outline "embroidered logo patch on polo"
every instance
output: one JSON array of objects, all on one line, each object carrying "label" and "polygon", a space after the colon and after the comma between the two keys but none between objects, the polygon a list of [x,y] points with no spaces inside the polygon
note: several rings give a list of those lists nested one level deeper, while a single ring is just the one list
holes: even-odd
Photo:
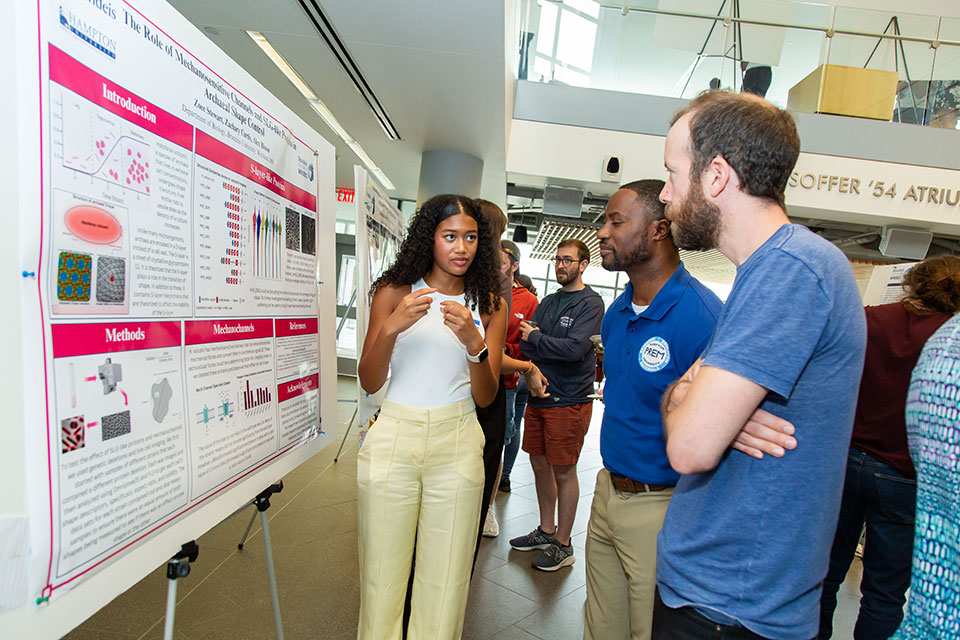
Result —
[{"label": "embroidered logo patch on polo", "polygon": [[656,372],[661,370],[670,362],[670,352],[668,344],[666,340],[658,336],[655,336],[648,339],[641,348],[638,354],[639,365],[647,372]]}]

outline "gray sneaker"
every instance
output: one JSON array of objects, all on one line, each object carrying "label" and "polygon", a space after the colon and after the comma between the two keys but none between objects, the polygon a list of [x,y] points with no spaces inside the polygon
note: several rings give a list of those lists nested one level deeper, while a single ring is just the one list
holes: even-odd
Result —
[{"label": "gray sneaker", "polygon": [[570,545],[564,546],[556,543],[543,550],[535,557],[531,564],[533,568],[544,571],[552,572],[575,563],[575,559],[572,546]]},{"label": "gray sneaker", "polygon": [[558,544],[553,534],[546,534],[539,526],[528,534],[516,537],[510,540],[510,544],[513,549],[520,551],[542,550]]}]

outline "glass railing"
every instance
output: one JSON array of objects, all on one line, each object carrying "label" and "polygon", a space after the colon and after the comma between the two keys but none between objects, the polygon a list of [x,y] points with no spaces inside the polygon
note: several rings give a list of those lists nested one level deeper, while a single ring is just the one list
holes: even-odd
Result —
[{"label": "glass railing", "polygon": [[523,0],[521,17],[519,78],[526,80],[690,99],[710,86],[759,93],[775,104],[795,110],[849,115],[950,128],[957,127],[957,108],[960,101],[960,19],[777,0],[634,0],[607,2],[589,0]]}]

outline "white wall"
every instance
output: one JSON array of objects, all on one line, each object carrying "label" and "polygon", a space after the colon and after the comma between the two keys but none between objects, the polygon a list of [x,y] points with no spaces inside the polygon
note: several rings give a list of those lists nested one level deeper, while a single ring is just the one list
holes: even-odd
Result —
[{"label": "white wall", "polygon": [[[870,225],[904,224],[945,234],[960,235],[960,205],[947,203],[943,191],[950,188],[949,197],[955,203],[960,196],[960,171],[806,153],[801,153],[797,166],[798,175],[794,186],[788,186],[786,198],[789,211],[795,215]],[[652,177],[664,179],[663,156],[664,136],[630,133],[521,120],[515,120],[507,157],[507,172],[592,183],[599,182],[603,158],[608,155],[617,155],[622,159],[623,181]],[[883,182],[883,193],[875,195],[879,182]],[[938,191],[931,202],[930,187]],[[895,184],[895,193],[887,195]]]}]

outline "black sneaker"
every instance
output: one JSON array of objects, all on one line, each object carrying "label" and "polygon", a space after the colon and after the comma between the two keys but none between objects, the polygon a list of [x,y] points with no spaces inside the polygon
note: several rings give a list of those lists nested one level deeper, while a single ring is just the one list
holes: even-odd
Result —
[{"label": "black sneaker", "polygon": [[541,551],[534,559],[531,564],[533,568],[544,571],[552,572],[567,566],[574,564],[575,560],[573,549],[571,545],[564,546],[556,543]]},{"label": "black sneaker", "polygon": [[510,540],[510,544],[513,549],[520,551],[527,551],[545,549],[558,544],[553,534],[546,534],[539,526],[528,534],[516,537]]},{"label": "black sneaker", "polygon": [[511,493],[511,486],[509,477],[505,476],[501,476],[501,479],[498,488],[498,492]]}]

